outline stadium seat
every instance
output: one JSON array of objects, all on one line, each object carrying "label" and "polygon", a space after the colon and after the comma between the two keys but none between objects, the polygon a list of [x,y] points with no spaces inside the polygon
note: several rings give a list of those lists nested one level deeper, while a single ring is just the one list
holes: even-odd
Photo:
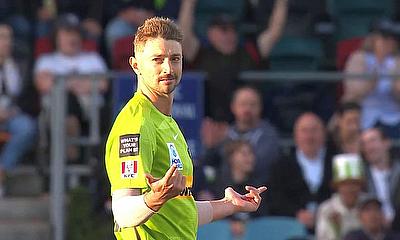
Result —
[{"label": "stadium seat", "polygon": [[130,70],[129,61],[130,60],[128,60],[130,56],[133,56],[133,44],[132,46],[133,41],[133,37],[131,36],[125,36],[127,37],[122,37],[116,40],[114,43],[112,51],[112,65],[113,69],[117,70],[121,70],[125,71],[126,70]]},{"label": "stadium seat", "polygon": [[343,14],[351,13],[368,14],[377,14],[389,16],[393,14],[393,10],[394,0],[379,0],[381,1],[373,0],[350,0],[352,1],[344,0],[328,0],[328,10],[332,16],[337,16]]},{"label": "stadium seat", "polygon": [[269,58],[270,62],[270,69],[273,71],[308,71],[317,70],[319,66],[321,60],[323,56],[322,44],[320,40],[315,38],[301,37],[283,37],[276,45],[272,50]]},{"label": "stadium seat", "polygon": [[343,70],[345,66],[345,64],[348,58],[351,54],[352,53],[360,47],[364,39],[365,38],[359,37],[354,37],[356,38],[346,39],[338,42],[336,48],[336,66],[338,70]]},{"label": "stadium seat", "polygon": [[365,36],[368,32],[371,22],[384,16],[389,17],[393,14],[393,0],[354,0],[350,1],[346,0],[329,0],[328,3],[328,10],[333,17],[336,21],[338,26],[338,31],[336,35],[338,40],[346,39],[356,37]]},{"label": "stadium seat", "polygon": [[290,217],[279,217],[269,216],[251,220],[247,223],[245,235],[244,240],[262,240],[266,239],[271,240],[277,240],[300,239],[307,239],[307,235],[306,228],[301,224],[294,218]]},{"label": "stadium seat", "polygon": [[214,222],[200,226],[198,230],[197,237],[198,240],[232,240],[233,238],[231,234],[230,225],[229,221],[227,220],[221,220]]},{"label": "stadium seat", "polygon": [[378,19],[382,17],[381,15],[367,15],[361,14],[355,13],[357,14],[351,14],[341,15],[337,20],[337,27],[338,25],[336,37],[335,36],[338,41],[351,38],[359,37],[363,37],[367,35],[369,31],[370,26],[373,21]]}]

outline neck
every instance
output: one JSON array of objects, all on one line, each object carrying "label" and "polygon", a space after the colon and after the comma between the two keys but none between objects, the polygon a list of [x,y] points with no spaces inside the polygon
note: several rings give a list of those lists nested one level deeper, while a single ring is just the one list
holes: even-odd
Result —
[{"label": "neck", "polygon": [[316,159],[318,157],[319,151],[319,150],[315,151],[307,151],[309,152],[302,151],[305,156],[309,159]]},{"label": "neck", "polygon": [[339,147],[340,145],[341,150],[345,152],[358,152],[359,148],[359,135],[357,134],[351,134],[340,132],[339,133],[339,138],[335,140],[339,141],[337,143]]},{"label": "neck", "polygon": [[350,210],[356,207],[357,202],[355,201],[345,201],[345,200],[340,194],[339,196],[341,200],[341,201],[345,207],[349,210]]},{"label": "neck", "polygon": [[239,169],[240,170],[236,170],[232,168],[231,170],[232,178],[235,183],[241,183],[245,181],[247,176],[247,173],[244,172]]},{"label": "neck", "polygon": [[165,115],[169,115],[168,116],[172,115],[172,109],[173,97],[173,93],[172,93],[168,95],[158,95],[153,92],[150,91],[146,88],[139,88],[142,93],[148,98],[159,111]]},{"label": "neck", "polygon": [[259,124],[260,120],[254,120],[256,121],[246,122],[241,122],[237,121],[236,123],[237,129],[241,132],[245,132],[256,127]]}]

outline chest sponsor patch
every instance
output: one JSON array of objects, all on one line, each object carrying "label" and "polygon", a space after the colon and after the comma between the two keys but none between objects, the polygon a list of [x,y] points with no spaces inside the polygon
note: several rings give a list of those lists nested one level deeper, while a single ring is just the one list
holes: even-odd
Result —
[{"label": "chest sponsor patch", "polygon": [[119,157],[134,156],[140,155],[139,154],[139,142],[140,134],[128,134],[126,135],[121,135],[119,139],[120,139],[119,153]]},{"label": "chest sponsor patch", "polygon": [[174,144],[175,143],[167,143],[168,151],[169,149],[170,162],[170,166],[171,166],[176,163],[178,171],[179,170],[183,170],[183,164],[180,158],[177,150]]},{"label": "chest sponsor patch", "polygon": [[138,170],[138,161],[136,160],[129,160],[127,161],[122,161],[121,164],[121,178],[135,178],[137,174]]}]

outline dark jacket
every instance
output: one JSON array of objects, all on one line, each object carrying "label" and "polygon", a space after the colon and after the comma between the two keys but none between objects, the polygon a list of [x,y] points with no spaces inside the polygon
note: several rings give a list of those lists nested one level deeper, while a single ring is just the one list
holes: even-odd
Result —
[{"label": "dark jacket", "polygon": [[291,155],[283,158],[272,166],[271,177],[268,183],[268,189],[266,202],[268,202],[269,208],[269,212],[273,215],[296,216],[296,212],[301,209],[306,209],[309,202],[315,202],[318,204],[329,198],[332,193],[331,185],[332,177],[332,153],[328,149],[325,154],[324,162],[323,179],[321,184],[316,193],[312,193],[310,190],[303,175],[302,169],[298,163],[296,153],[294,150]]},{"label": "dark jacket", "polygon": [[[393,161],[389,178],[389,185],[390,197],[392,204],[395,209],[400,207],[400,163],[397,161]],[[368,164],[366,164],[365,171],[365,176],[366,174],[368,192],[373,195],[377,195],[377,192],[376,185],[373,180],[372,174],[371,172]]]}]

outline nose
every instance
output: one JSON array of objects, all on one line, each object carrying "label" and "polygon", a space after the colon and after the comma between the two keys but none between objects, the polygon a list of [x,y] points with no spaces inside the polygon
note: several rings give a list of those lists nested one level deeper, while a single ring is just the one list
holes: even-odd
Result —
[{"label": "nose", "polygon": [[165,60],[162,65],[164,75],[165,74],[171,74],[172,70],[172,68],[171,63],[169,59],[165,59]]}]

